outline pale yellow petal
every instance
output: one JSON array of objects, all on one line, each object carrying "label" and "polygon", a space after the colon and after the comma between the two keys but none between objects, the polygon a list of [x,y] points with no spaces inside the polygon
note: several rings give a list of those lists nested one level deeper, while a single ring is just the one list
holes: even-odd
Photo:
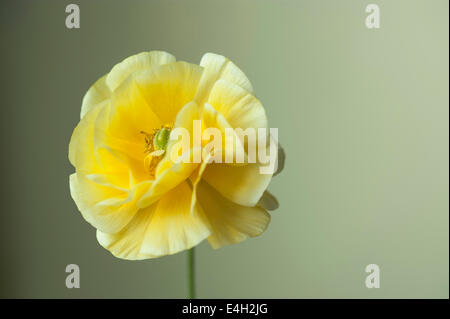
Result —
[{"label": "pale yellow petal", "polygon": [[200,64],[204,69],[204,70],[196,97],[196,101],[201,104],[207,101],[210,91],[217,80],[222,79],[235,84],[250,92],[253,91],[252,85],[244,73],[231,61],[223,56],[211,53],[206,53],[202,58]]},{"label": "pale yellow petal", "polygon": [[[108,104],[100,111],[94,124],[94,130],[93,145],[95,160],[98,165],[98,169],[89,171],[83,170],[83,171],[90,174],[102,174],[107,175],[110,183],[123,188],[131,188],[135,184],[148,179],[149,174],[145,169],[143,162],[144,155],[143,151],[144,147],[144,142],[139,143],[130,139],[122,139],[112,136],[110,120],[111,108]],[[77,171],[81,170],[77,166]],[[91,141],[83,141],[86,143]]]},{"label": "pale yellow petal", "polygon": [[136,201],[147,188],[151,186],[149,182],[140,184],[129,191],[97,183],[95,177],[91,180],[88,175],[81,173],[70,174],[70,187],[71,195],[83,217],[92,225],[103,232],[114,233],[118,232],[128,224],[137,211]]},{"label": "pale yellow petal", "polygon": [[158,202],[151,221],[146,230],[145,237],[141,249],[141,253],[151,255],[158,256],[174,254],[184,250],[189,249],[198,244],[210,235],[209,227],[205,221],[201,212],[197,210],[191,215],[191,205],[192,191],[188,184],[185,182],[179,185],[163,196]]},{"label": "pale yellow petal", "polygon": [[[199,118],[199,110],[197,105],[194,101],[185,105],[177,115],[175,122],[174,129],[179,128],[186,129],[189,136],[189,147],[186,152],[180,154],[173,150],[180,141],[171,138],[168,143],[164,158],[160,162],[156,170],[156,177],[152,187],[147,193],[142,196],[138,203],[139,207],[146,207],[154,202],[156,198],[173,188],[188,178],[197,167],[200,164],[194,161],[194,157],[201,156],[201,148],[192,148],[193,126],[193,121]],[[179,154],[179,157],[175,157],[172,153]]]},{"label": "pale yellow petal", "polygon": [[108,127],[109,134],[118,138],[134,142],[142,145],[139,151],[141,154],[143,150],[144,136],[141,132],[152,132],[153,129],[158,129],[164,124],[155,113],[149,105],[143,94],[132,76],[127,79],[112,95],[111,102],[112,107]]},{"label": "pale yellow petal", "polygon": [[139,207],[143,208],[148,206],[154,203],[159,197],[168,192],[187,179],[192,173],[199,164],[193,163],[185,163],[179,162],[173,165],[172,165],[153,181],[153,186],[141,197],[137,203]]},{"label": "pale yellow petal", "polygon": [[104,101],[97,107],[85,114],[73,131],[69,145],[69,159],[72,165],[78,170],[89,172],[94,172],[100,169],[96,160],[94,152],[94,142],[95,124],[98,116],[101,111],[108,107],[108,101]]},{"label": "pale yellow petal", "polygon": [[243,129],[252,128],[256,129],[261,128],[267,128],[267,120],[264,108],[258,99],[246,90],[237,85],[227,81],[219,80],[213,85],[208,101],[208,103],[213,106],[215,110],[222,114],[230,125],[234,128],[239,128]]},{"label": "pale yellow petal", "polygon": [[260,173],[260,165],[256,163],[253,163],[242,166],[235,166],[224,164],[213,163],[207,166],[203,174],[203,179],[216,189],[224,197],[240,205],[247,206],[255,206],[266,189],[273,175]]},{"label": "pale yellow petal", "polygon": [[[221,131],[222,144],[220,152],[222,155],[222,163],[226,162],[230,164],[239,166],[248,162],[245,144],[240,138],[239,136],[223,115],[217,111],[214,107],[207,103],[204,106],[202,114],[202,125],[206,128],[216,128]],[[227,138],[227,128],[229,133],[231,138]],[[228,158],[232,161],[227,161]],[[203,141],[205,144],[207,141]]]},{"label": "pale yellow petal", "polygon": [[[245,206],[252,206],[256,205],[270,181],[272,176],[271,174],[260,174],[260,163],[248,163],[243,145],[239,143],[239,139],[234,137],[235,143],[223,143],[223,154],[236,160],[237,154],[243,154],[244,163],[225,163],[224,159],[221,163],[214,163],[206,165],[207,160],[203,158],[203,162],[199,172],[204,172],[202,177],[211,185],[215,187],[224,197],[238,204]],[[222,114],[218,112],[209,104],[205,104],[202,120],[206,127],[215,127],[220,129],[223,137],[226,128],[230,128],[230,126]],[[194,184],[194,193],[195,191],[195,180],[193,180]]]},{"label": "pale yellow petal", "polygon": [[138,72],[133,76],[146,101],[153,111],[159,118],[163,124],[173,124],[178,113],[188,102],[192,101],[195,95],[202,71],[200,66],[184,62],[175,62]]},{"label": "pale yellow petal", "polygon": [[81,109],[80,118],[83,118],[85,114],[89,112],[93,108],[102,102],[106,100],[111,96],[111,92],[109,88],[106,84],[106,75],[105,75],[99,79],[92,85],[84,96],[82,101],[82,105]]},{"label": "pale yellow petal", "polygon": [[[126,175],[128,183],[131,176],[131,185],[149,179],[150,175],[144,164],[146,142],[145,141],[145,135],[141,132],[149,132],[160,127],[161,123],[143,98],[139,90],[131,77],[130,77],[113,93],[109,103],[98,112],[98,116],[93,124],[94,130],[93,140],[94,154],[100,167],[94,173]],[[126,187],[122,178],[120,186]],[[90,140],[84,140],[83,144],[89,144]]]},{"label": "pale yellow petal", "polygon": [[92,175],[93,174],[106,176],[105,178],[109,179],[109,183],[121,188],[130,188],[134,183],[146,180],[145,176],[148,175],[145,171],[142,160],[144,156],[143,151],[144,147],[142,143],[140,148],[128,140],[122,140],[115,138],[108,134],[108,122],[110,111],[110,101],[106,101],[86,114],[74,130],[69,146],[69,158],[72,164],[76,168],[76,172]]},{"label": "pale yellow petal", "polygon": [[212,247],[216,249],[225,245],[238,243],[250,237],[254,237],[258,236],[264,232],[270,222],[270,216],[262,207],[247,207],[236,204],[228,200],[222,196],[204,181],[199,181],[197,191],[197,198],[198,202],[202,208],[210,226],[212,234],[207,238]]},{"label": "pale yellow petal", "polygon": [[[158,166],[156,173],[157,177],[170,167],[180,161],[182,156],[184,155],[182,151],[191,151],[194,146],[194,140],[196,137],[194,131],[194,121],[198,121],[201,119],[199,106],[193,100],[184,106],[177,114],[170,138],[167,144],[165,155]],[[187,134],[185,137],[190,139],[186,143],[187,149],[183,150],[180,146],[182,146],[182,136],[176,136],[175,131],[178,130],[183,130]]]},{"label": "pale yellow petal", "polygon": [[[96,146],[105,148],[110,153],[115,155],[115,158],[110,156],[108,161],[102,161],[105,166],[113,167],[123,163],[132,175],[133,182],[138,183],[151,177],[144,164],[145,152],[146,145],[144,132],[148,133],[160,128],[161,122],[148,105],[131,77],[130,76],[113,94],[111,100],[111,106],[109,114],[104,114],[98,122],[95,136]],[[118,163],[115,159],[119,159],[121,163]]]},{"label": "pale yellow petal", "polygon": [[123,81],[132,73],[137,71],[151,68],[155,66],[175,62],[175,57],[167,52],[159,51],[151,51],[149,52],[143,52],[129,57],[114,66],[108,74],[106,79],[106,83],[112,92],[113,91],[122,84]]},{"label": "pale yellow petal", "polygon": [[102,169],[89,174],[93,174],[105,176],[109,183],[117,187],[125,189],[130,189],[139,183],[148,180],[150,175],[145,169],[143,162],[130,157],[128,153],[125,153],[117,149],[112,148],[105,145],[101,145],[96,148],[96,154],[98,161],[101,165]]},{"label": "pale yellow petal", "polygon": [[121,232],[114,234],[110,234],[97,230],[97,239],[101,246],[102,246],[111,252],[115,257],[130,260],[140,260],[157,257],[158,256],[147,255],[140,252],[141,248],[147,229],[157,205],[155,204],[144,209],[139,210],[134,217],[129,223]]}]

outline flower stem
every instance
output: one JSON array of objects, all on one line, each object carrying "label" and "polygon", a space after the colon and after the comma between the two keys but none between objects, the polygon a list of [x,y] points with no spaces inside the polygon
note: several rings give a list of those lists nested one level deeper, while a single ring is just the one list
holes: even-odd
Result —
[{"label": "flower stem", "polygon": [[194,247],[187,251],[187,273],[188,293],[188,298],[191,299],[195,299],[195,256]]}]

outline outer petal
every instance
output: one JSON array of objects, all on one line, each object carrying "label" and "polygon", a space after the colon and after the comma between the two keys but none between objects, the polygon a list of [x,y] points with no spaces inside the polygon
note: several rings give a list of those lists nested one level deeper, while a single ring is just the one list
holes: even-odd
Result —
[{"label": "outer petal", "polygon": [[153,217],[150,224],[147,229],[145,238],[141,249],[141,253],[159,256],[177,253],[184,250],[189,249],[208,237],[210,234],[209,226],[202,215],[202,212],[196,209],[191,215],[191,205],[192,191],[186,182],[176,187],[161,198],[158,203]]},{"label": "outer petal", "polygon": [[86,174],[93,174],[102,175],[107,178],[109,183],[121,188],[130,189],[138,182],[148,180],[146,172],[142,163],[143,155],[143,144],[137,145],[130,140],[116,138],[110,134],[110,127],[109,120],[111,107],[109,103],[104,106],[96,108],[92,111],[99,109],[98,115],[95,121],[88,130],[94,130],[93,141],[90,139],[81,140],[79,144],[79,149],[87,149],[86,155],[81,162],[81,164],[76,166],[77,172],[83,171]]},{"label": "outer petal", "polygon": [[106,74],[104,76],[97,80],[89,89],[83,98],[82,103],[80,118],[83,118],[85,114],[89,112],[92,108],[109,98],[111,94],[110,88],[106,85]]},{"label": "outer petal", "polygon": [[200,66],[184,62],[175,62],[169,64],[163,65],[136,73],[134,78],[146,101],[153,111],[159,118],[163,124],[172,124],[181,108],[194,98],[201,75],[203,69]]},{"label": "outer petal", "polygon": [[205,69],[200,82],[198,91],[196,96],[196,100],[199,104],[203,104],[207,99],[212,88],[216,81],[222,79],[235,84],[252,93],[253,89],[251,83],[242,71],[231,61],[223,56],[211,53],[206,53],[202,58],[200,64]]},{"label": "outer petal", "polygon": [[[248,162],[248,160],[245,145],[238,135],[237,135],[235,130],[231,130],[230,132],[232,135],[230,139],[227,139],[226,129],[233,129],[224,116],[216,110],[210,104],[206,103],[204,106],[202,114],[202,122],[205,128],[216,128],[220,130],[222,138],[222,149],[220,150],[222,154],[222,163],[225,163],[227,158],[233,159],[231,165],[241,165]],[[207,141],[203,141],[204,143]]]},{"label": "outer petal", "polygon": [[148,226],[152,218],[157,205],[155,204],[139,211],[136,214],[129,224],[119,233],[115,234],[110,234],[97,230],[97,239],[101,246],[102,246],[111,252],[114,256],[122,259],[135,260],[139,260],[157,257],[155,256],[142,254],[140,251],[146,232]]},{"label": "outer petal", "polygon": [[[131,187],[129,181],[130,175],[138,182],[148,179],[143,163],[144,155],[144,137],[138,132],[147,124],[152,124],[158,122],[151,116],[151,110],[146,113],[146,106],[140,104],[139,98],[128,98],[128,112],[122,111],[122,103],[117,102],[118,97],[103,101],[85,115],[74,130],[69,146],[69,159],[75,167],[77,172],[82,172],[86,174],[99,174],[108,175],[117,182],[116,185],[122,187]],[[138,117],[137,113],[141,114],[141,122],[133,121]],[[121,96],[119,91],[112,94]],[[127,94],[133,97],[133,91]],[[113,108],[112,102],[116,102]],[[142,125],[136,127],[137,123]]]},{"label": "outer petal", "polygon": [[[142,132],[152,132],[153,129],[160,127],[162,123],[147,104],[140,91],[134,81],[131,75],[119,88],[115,90],[111,98],[111,104],[110,111],[99,115],[99,118],[96,123],[95,138],[95,146],[97,150],[97,156],[103,155],[101,159],[104,168],[108,167],[115,168],[124,167],[132,178],[131,185],[144,181],[149,179],[149,174],[144,165],[145,151],[145,138]],[[103,148],[108,151],[101,153],[99,148]]]},{"label": "outer petal", "polygon": [[167,52],[159,51],[152,51],[150,52],[143,52],[129,57],[114,66],[109,73],[106,78],[106,82],[111,91],[113,91],[131,74],[136,71],[151,68],[155,66],[175,62],[175,57]]},{"label": "outer petal", "polygon": [[270,216],[262,207],[247,207],[239,205],[227,200],[206,183],[200,180],[197,190],[197,199],[203,209],[211,228],[212,233],[208,240],[213,248],[217,249],[225,245],[238,243],[250,237],[258,236],[264,232],[270,222]]},{"label": "outer petal", "polygon": [[173,254],[192,247],[199,243],[210,235],[210,230],[199,210],[191,214],[190,209],[191,191],[187,183],[182,183],[162,197],[158,202],[138,212],[128,226],[119,233],[112,235],[101,232],[97,232],[97,238],[101,245],[112,252],[117,257],[125,259],[142,259],[158,257],[169,254]]},{"label": "outer petal", "polygon": [[80,121],[74,130],[69,144],[69,159],[72,165],[78,170],[93,172],[99,170],[99,166],[95,159],[94,148],[94,141],[95,123],[100,112],[109,104],[106,100],[102,104],[88,112]]},{"label": "outer petal", "polygon": [[160,51],[152,51],[150,52],[143,52],[127,58],[114,66],[110,72],[99,79],[91,86],[83,98],[80,117],[81,118],[94,107],[110,97],[112,92],[131,74],[136,71],[153,67],[159,65],[175,62],[175,57],[168,53]]},{"label": "outer petal", "polygon": [[261,174],[259,168],[259,164],[255,163],[248,164],[244,166],[233,166],[225,164],[219,164],[213,163],[207,166],[203,174],[203,179],[216,189],[222,196],[240,205],[247,206],[255,206],[266,189],[272,177],[270,174]]},{"label": "outer petal", "polygon": [[259,100],[246,90],[237,85],[227,81],[221,80],[216,82],[212,88],[208,101],[218,112],[222,114],[233,128],[240,128],[244,129],[248,128],[252,128],[256,129],[261,128],[267,128],[267,120],[264,108],[263,107]]},{"label": "outer petal", "polygon": [[138,210],[136,203],[136,199],[140,197],[140,194],[150,187],[150,182],[143,183],[129,191],[124,190],[109,186],[99,184],[89,178],[89,176],[81,173],[75,173],[70,176],[70,187],[71,195],[82,215],[89,223],[99,230],[110,233],[115,233],[119,231],[128,224]]},{"label": "outer petal", "polygon": [[112,108],[111,115],[109,119],[108,130],[109,134],[118,138],[134,142],[140,144],[139,152],[142,156],[144,139],[141,131],[150,132],[154,129],[159,127],[164,124],[151,108],[134,79],[134,75],[125,80],[119,88],[115,90],[111,97],[111,102]]}]

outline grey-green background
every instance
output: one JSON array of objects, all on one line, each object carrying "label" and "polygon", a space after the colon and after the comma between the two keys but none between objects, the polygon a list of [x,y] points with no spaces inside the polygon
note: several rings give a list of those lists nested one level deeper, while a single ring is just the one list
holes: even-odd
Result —
[{"label": "grey-green background", "polygon": [[[205,298],[449,298],[448,132],[449,75],[448,70],[448,1],[293,1],[243,0],[223,1],[75,1],[81,8],[81,29],[71,30],[65,28],[65,7],[70,1],[17,1],[1,1],[1,184],[0,297],[59,298],[182,298],[186,296],[185,253],[153,260],[133,262],[116,259],[96,243],[94,228],[83,220],[69,194],[68,176],[73,170],[67,158],[68,144],[73,129],[78,122],[82,96],[91,83],[122,59],[138,52],[159,49],[173,53],[179,59],[197,64],[204,52],[215,52],[229,57],[245,71],[266,108],[271,126],[279,128],[279,135],[287,154],[286,168],[269,186],[279,199],[281,207],[273,213],[270,227],[261,237],[215,251],[204,242],[197,250],[198,297]],[[376,2],[381,8],[381,29],[371,31],[365,27],[365,6]],[[365,265],[376,263],[381,267],[381,289],[365,288]],[[71,263],[79,264],[81,271],[81,289],[65,288],[65,266]]]}]

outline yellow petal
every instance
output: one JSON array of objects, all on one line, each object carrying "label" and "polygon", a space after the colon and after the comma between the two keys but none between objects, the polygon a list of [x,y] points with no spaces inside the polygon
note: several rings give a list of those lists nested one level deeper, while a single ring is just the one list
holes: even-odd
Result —
[{"label": "yellow petal", "polygon": [[113,92],[109,105],[105,107],[100,111],[94,124],[95,128],[94,137],[94,149],[97,160],[102,166],[103,173],[125,171],[132,177],[132,184],[141,182],[150,178],[149,173],[145,167],[144,163],[145,153],[145,137],[141,132],[152,132],[152,130],[160,128],[161,122],[148,105],[132,77],[129,77],[118,89]]},{"label": "yellow petal", "polygon": [[222,79],[235,84],[252,93],[253,89],[251,83],[242,71],[231,61],[223,56],[211,53],[206,53],[202,58],[200,64],[204,69],[204,71],[200,82],[198,91],[196,96],[196,100],[199,104],[203,104],[207,99],[212,88],[216,81]]},{"label": "yellow petal", "polygon": [[260,165],[256,163],[252,163],[242,166],[234,166],[230,165],[213,163],[207,166],[203,174],[203,179],[216,189],[222,196],[240,205],[247,206],[255,206],[266,189],[273,175],[260,173]]},{"label": "yellow petal", "polygon": [[199,110],[197,104],[194,102],[190,102],[183,107],[176,117],[174,128],[182,128],[186,129],[190,137],[189,150],[176,159],[173,158],[172,151],[178,142],[177,140],[169,140],[165,154],[158,166],[156,170],[156,177],[152,187],[147,193],[142,196],[138,203],[139,207],[146,207],[154,202],[155,198],[165,193],[187,179],[198,166],[199,164],[194,161],[194,156],[201,154],[201,149],[193,148],[192,140],[193,136],[193,121],[199,118]]},{"label": "yellow petal", "polygon": [[106,83],[112,92],[131,74],[136,71],[147,69],[151,68],[155,66],[175,62],[175,57],[167,52],[159,51],[152,51],[148,52],[143,52],[129,57],[114,66],[109,73],[106,78]]},{"label": "yellow petal", "polygon": [[[155,129],[160,129],[161,122],[148,105],[131,77],[130,76],[113,94],[111,98],[111,109],[109,114],[104,114],[101,118],[102,122],[98,123],[95,135],[97,147],[102,146],[118,158],[124,163],[129,165],[129,169],[132,174],[134,183],[138,183],[142,181],[150,178],[149,173],[145,167],[144,163],[145,153],[145,137],[141,132],[151,132]],[[115,161],[109,162],[110,166],[115,164]]]},{"label": "yellow petal", "polygon": [[110,97],[112,92],[131,74],[136,71],[153,67],[159,65],[175,62],[175,57],[168,53],[160,51],[152,51],[150,52],[144,52],[127,58],[114,66],[110,72],[99,79],[91,86],[83,98],[80,117],[81,118],[94,107]]},{"label": "yellow petal", "polygon": [[[234,136],[235,143],[224,142],[222,148],[223,157],[229,156],[235,160],[238,154],[243,154],[244,163],[225,163],[224,159],[221,163],[213,163],[206,166],[204,158],[199,172],[204,172],[202,177],[211,185],[219,191],[224,197],[238,204],[245,206],[252,206],[256,205],[270,181],[272,176],[271,174],[260,174],[260,163],[248,163],[248,159],[244,147],[239,141],[238,137]],[[211,105],[205,104],[203,111],[202,121],[204,122],[206,127],[214,127],[218,128],[222,131],[222,135],[225,136],[224,130],[231,127],[221,113],[217,112]],[[195,190],[195,181],[194,183],[194,192]]]},{"label": "yellow petal", "polygon": [[151,186],[150,182],[143,183],[129,191],[124,190],[104,185],[99,184],[89,178],[89,176],[82,173],[70,174],[70,187],[71,195],[83,217],[92,225],[103,232],[114,233],[118,232],[128,224],[137,211],[136,200],[147,188]]},{"label": "yellow petal", "polygon": [[106,74],[104,76],[97,80],[89,89],[83,98],[82,103],[80,118],[83,118],[85,114],[89,112],[92,108],[109,98],[111,94],[110,88],[106,85]]},{"label": "yellow petal", "polygon": [[176,163],[176,159],[181,160],[182,157],[187,155],[180,153],[177,147],[181,141],[180,140],[181,136],[176,138],[172,136],[176,129],[182,129],[186,131],[189,135],[189,150],[190,152],[194,145],[194,121],[200,120],[200,108],[193,100],[184,106],[177,114],[171,136],[167,144],[165,156],[161,161],[156,171],[156,176],[160,176],[163,172]]},{"label": "yellow petal", "polygon": [[188,102],[192,101],[195,95],[202,71],[200,66],[184,62],[176,62],[163,65],[135,73],[134,78],[146,101],[153,111],[159,118],[163,124],[173,124],[177,114]]},{"label": "yellow petal", "polygon": [[[130,143],[126,143],[125,141],[121,144],[117,141],[111,144],[112,138],[106,139],[105,136],[107,129],[106,123],[109,116],[110,105],[110,101],[108,100],[103,102],[95,108],[88,112],[79,123],[73,132],[69,147],[69,159],[76,169],[76,172],[84,175],[95,176],[97,180],[101,180],[101,184],[128,191],[136,184],[132,177],[143,173],[142,163],[138,160],[130,156],[132,148],[128,148]],[[99,201],[105,198],[99,198]]]},{"label": "yellow petal", "polygon": [[205,221],[201,211],[196,210],[191,215],[191,204],[192,192],[188,184],[185,182],[179,185],[166,194],[158,201],[157,206],[152,219],[147,229],[141,250],[142,253],[158,256],[174,254],[181,251],[192,248],[210,235],[210,231],[208,226]]},{"label": "yellow petal", "polygon": [[97,239],[101,246],[102,246],[111,252],[115,257],[130,260],[140,260],[157,257],[158,256],[147,255],[140,252],[143,240],[144,240],[147,228],[150,222],[157,205],[155,204],[144,209],[139,210],[130,222],[121,232],[114,234],[110,234],[97,230]]},{"label": "yellow petal", "polygon": [[89,172],[96,172],[100,167],[95,159],[94,148],[94,141],[95,123],[100,112],[108,106],[108,101],[104,101],[97,107],[85,114],[73,131],[69,145],[69,159],[71,163],[77,170],[81,170]]},{"label": "yellow petal", "polygon": [[278,201],[275,196],[268,191],[265,191],[257,204],[267,210],[271,211],[276,209],[280,206],[279,205]]},{"label": "yellow petal", "polygon": [[167,169],[153,181],[153,186],[141,197],[137,203],[139,207],[143,208],[148,206],[152,204],[162,195],[168,192],[187,179],[192,173],[199,164],[193,163],[188,163],[178,162]]},{"label": "yellow petal", "polygon": [[215,110],[222,114],[233,128],[240,128],[244,129],[249,128],[267,128],[267,120],[264,108],[258,99],[246,90],[237,85],[227,81],[219,80],[213,85],[208,101],[208,103],[213,106]]},{"label": "yellow petal", "polygon": [[238,243],[250,237],[254,237],[258,236],[264,232],[270,222],[270,216],[262,207],[249,207],[241,206],[230,201],[223,197],[204,181],[199,182],[197,192],[197,199],[200,205],[203,209],[205,215],[211,228],[212,233],[208,240],[212,247],[216,249],[225,245]]},{"label": "yellow petal", "polygon": [[190,209],[191,191],[187,183],[183,183],[178,186],[166,194],[156,203],[138,212],[128,226],[124,228],[121,232],[113,235],[101,232],[97,232],[97,237],[100,244],[107,249],[111,251],[114,256],[125,259],[144,259],[158,257],[173,254],[191,248],[199,243],[210,235],[210,231],[200,211],[191,214]]},{"label": "yellow petal", "polygon": [[[222,139],[222,147],[220,151],[222,155],[222,163],[225,163],[227,158],[232,159],[231,165],[235,165],[239,166],[248,161],[245,145],[236,133],[236,132],[223,115],[217,111],[214,107],[207,103],[204,106],[202,114],[202,123],[204,126],[204,128],[216,128],[220,130]],[[226,139],[226,129],[233,129],[229,132],[232,134],[231,139]],[[237,160],[239,157],[239,161]]]},{"label": "yellow petal", "polygon": [[130,189],[140,182],[149,180],[149,175],[142,162],[131,157],[126,153],[124,153],[119,150],[104,145],[96,147],[96,154],[98,161],[101,165],[102,169],[98,171],[90,173],[89,174],[101,175],[105,177],[111,185],[125,189]]},{"label": "yellow petal", "polygon": [[108,127],[109,134],[121,139],[132,141],[141,145],[139,152],[143,153],[144,137],[141,132],[152,132],[153,129],[158,129],[164,124],[150,107],[134,79],[134,77],[130,77],[112,94],[111,101],[111,112]]},{"label": "yellow petal", "polygon": [[[142,161],[144,156],[143,153],[143,141],[138,142],[130,139],[121,139],[112,135],[114,133],[119,134],[116,132],[111,132],[110,116],[111,112],[111,108],[109,104],[100,111],[94,124],[94,137],[93,145],[95,158],[90,160],[98,162],[98,168],[94,171],[86,171],[90,174],[103,174],[108,175],[110,183],[125,188],[130,188],[135,184],[148,179],[148,172],[146,171]],[[125,126],[125,120],[122,125]]]}]

